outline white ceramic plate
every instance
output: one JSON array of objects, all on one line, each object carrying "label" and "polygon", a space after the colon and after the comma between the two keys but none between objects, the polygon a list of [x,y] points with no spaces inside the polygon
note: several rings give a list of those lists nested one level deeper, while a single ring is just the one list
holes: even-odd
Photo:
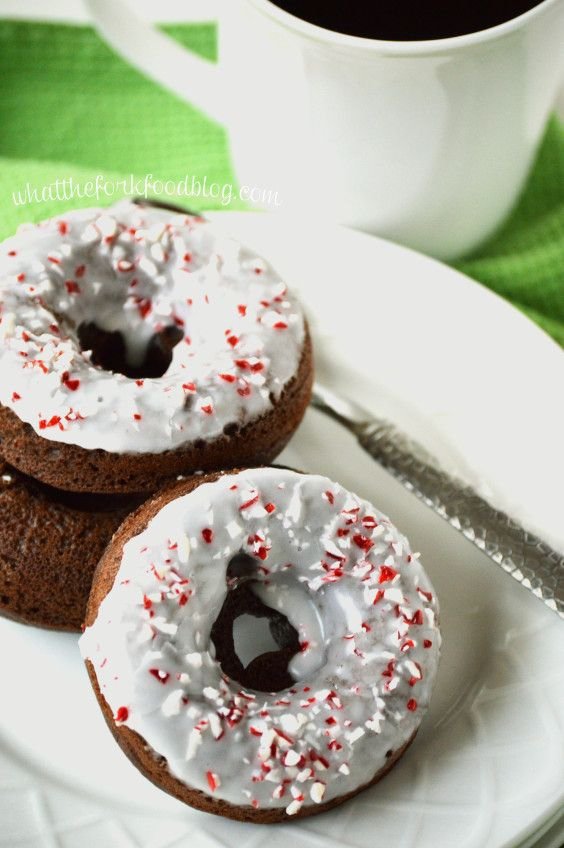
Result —
[{"label": "white ceramic plate", "polygon": [[[375,502],[403,528],[421,554],[441,600],[444,649],[433,705],[411,750],[383,782],[332,813],[271,828],[231,822],[185,808],[147,783],[122,755],[104,725],[78,656],[75,636],[41,632],[0,620],[0,847],[5,848],[284,848],[291,842],[301,848],[388,848],[503,848],[534,843],[552,826],[543,845],[558,845],[560,825],[553,823],[564,801],[564,628],[559,619],[382,472],[337,425],[310,411],[283,458],[287,463],[331,476]],[[444,266],[396,246],[342,229],[306,230],[299,224],[246,213],[219,213],[214,217],[229,231],[268,254],[302,295],[313,319],[319,376],[399,422],[491,497],[564,548],[563,532],[553,502],[558,500],[557,481],[564,417],[559,395],[564,377],[564,355],[549,339],[504,302]],[[552,466],[540,467],[552,455]]]}]

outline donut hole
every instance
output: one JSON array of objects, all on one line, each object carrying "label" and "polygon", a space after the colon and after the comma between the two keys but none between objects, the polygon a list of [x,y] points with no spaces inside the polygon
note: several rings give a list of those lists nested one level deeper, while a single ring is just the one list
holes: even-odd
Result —
[{"label": "donut hole", "polygon": [[228,591],[220,612],[212,627],[211,638],[215,648],[216,659],[219,663],[224,674],[242,686],[257,691],[273,693],[292,687],[295,681],[288,669],[289,662],[301,649],[298,632],[284,614],[268,606],[252,591],[257,582],[254,578],[258,565],[249,555],[240,552],[231,559],[227,571]]},{"label": "donut hole", "polygon": [[278,651],[280,647],[274,638],[270,626],[269,618],[256,618],[244,612],[233,621],[233,628],[234,650],[244,668],[248,668],[252,661],[266,653]]},{"label": "donut hole", "polygon": [[135,363],[131,361],[124,335],[118,330],[105,330],[92,321],[84,321],[77,326],[78,341],[83,352],[91,352],[91,361],[96,367],[109,372],[122,374],[132,379],[157,378],[164,375],[172,362],[173,350],[183,337],[183,331],[177,326],[168,326],[151,337],[144,351],[142,361]]},{"label": "donut hole", "polygon": [[226,581],[229,588],[233,589],[243,581],[247,579],[256,578],[258,571],[258,564],[255,558],[242,551],[232,556],[229,562],[226,571]]}]

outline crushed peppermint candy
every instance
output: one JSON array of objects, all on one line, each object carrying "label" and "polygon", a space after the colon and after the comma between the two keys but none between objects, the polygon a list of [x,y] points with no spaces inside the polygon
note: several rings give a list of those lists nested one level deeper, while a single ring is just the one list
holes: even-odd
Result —
[{"label": "crushed peppermint candy", "polygon": [[[388,753],[402,747],[416,731],[428,705],[437,669],[440,644],[436,595],[419,561],[411,554],[407,540],[375,507],[326,478],[280,469],[259,468],[226,475],[168,503],[150,521],[143,532],[126,543],[115,584],[99,607],[96,620],[80,639],[83,656],[90,659],[116,722],[134,729],[168,763],[172,774],[186,785],[238,806],[279,810],[292,817],[305,807],[319,807],[368,783],[388,761]],[[227,569],[230,559],[243,553],[255,564],[253,591],[263,603],[281,612],[298,632],[300,649],[287,665],[295,685],[272,694],[249,690],[223,674],[210,634],[215,610],[220,610],[228,591]]]},{"label": "crushed peppermint candy", "polygon": [[[242,426],[263,416],[281,396],[287,383],[295,377],[302,355],[306,330],[302,309],[271,266],[253,252],[219,233],[212,224],[199,216],[173,212],[124,200],[106,209],[75,210],[60,218],[25,227],[4,243],[0,256],[0,373],[0,401],[45,439],[112,452],[158,453],[200,440],[210,441],[223,435],[225,427]],[[158,333],[173,330],[177,340],[169,367],[161,377],[137,379],[97,366],[91,350],[82,350],[79,327],[86,322],[121,333],[130,362],[140,362]],[[76,416],[67,420],[70,394]],[[249,276],[248,267],[260,268],[260,273]]]}]

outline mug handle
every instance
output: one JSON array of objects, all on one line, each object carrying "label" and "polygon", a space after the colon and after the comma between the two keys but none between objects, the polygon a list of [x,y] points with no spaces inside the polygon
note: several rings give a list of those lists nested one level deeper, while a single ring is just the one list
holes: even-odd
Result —
[{"label": "mug handle", "polygon": [[[227,124],[228,83],[223,81],[223,72],[217,64],[198,56],[182,47],[178,42],[138,16],[126,0],[86,0],[86,4],[91,13],[93,21],[104,40],[120,55],[144,74],[196,107],[213,120],[222,124]],[[219,4],[205,0],[207,9],[211,5],[219,11]],[[215,17],[211,9],[210,21]]]}]

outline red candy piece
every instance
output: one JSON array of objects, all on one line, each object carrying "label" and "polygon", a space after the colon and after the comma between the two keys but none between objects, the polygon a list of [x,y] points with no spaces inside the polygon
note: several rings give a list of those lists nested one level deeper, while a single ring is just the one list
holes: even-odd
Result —
[{"label": "red candy piece", "polygon": [[48,421],[42,418],[39,423],[39,428],[44,429],[59,425],[61,421],[61,417],[56,415],[51,417]]},{"label": "red candy piece", "polygon": [[398,573],[395,569],[391,568],[392,567],[382,565],[381,567],[380,565],[379,584],[393,580]]},{"label": "red candy piece", "polygon": [[152,306],[150,299],[140,299],[137,304],[137,308],[140,316],[144,319],[148,314],[151,310]]},{"label": "red candy piece", "polygon": [[368,552],[374,545],[373,541],[367,537],[361,534],[355,534],[353,537],[354,544],[362,550]]},{"label": "red candy piece", "polygon": [[125,722],[129,716],[129,712],[128,708],[124,706],[120,706],[117,711],[114,718],[116,722]]},{"label": "red candy piece", "polygon": [[209,788],[213,793],[219,785],[219,781],[217,775],[211,771],[207,771],[206,776]]},{"label": "red candy piece", "polygon": [[61,379],[63,384],[71,391],[76,391],[79,387],[80,383],[80,379],[71,379],[69,372],[64,372]]},{"label": "red candy piece", "polygon": [[258,493],[257,495],[247,501],[240,506],[239,509],[241,511],[245,510],[249,508],[258,502],[259,498]]},{"label": "red candy piece", "polygon": [[149,673],[163,685],[167,683],[170,677],[170,674],[155,668],[151,668],[153,669],[149,669]]}]

